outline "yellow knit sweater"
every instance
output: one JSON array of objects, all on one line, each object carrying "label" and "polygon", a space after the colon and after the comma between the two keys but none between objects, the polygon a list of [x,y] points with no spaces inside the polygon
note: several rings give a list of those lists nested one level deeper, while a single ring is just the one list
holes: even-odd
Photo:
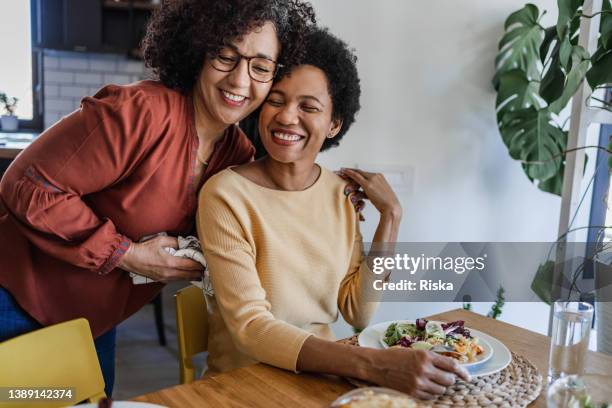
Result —
[{"label": "yellow knit sweater", "polygon": [[364,261],[361,236],[353,205],[343,192],[346,182],[325,168],[314,185],[303,191],[279,191],[260,186],[228,168],[210,179],[200,192],[197,220],[198,232],[209,268],[214,295],[207,298],[209,325],[208,362],[209,372],[226,371],[259,361],[290,370],[296,370],[297,359],[304,341],[313,334],[329,339],[334,337],[328,325],[336,321],[340,312],[348,323],[356,327],[365,327],[379,304],[365,300],[366,288],[370,287],[375,277]]}]

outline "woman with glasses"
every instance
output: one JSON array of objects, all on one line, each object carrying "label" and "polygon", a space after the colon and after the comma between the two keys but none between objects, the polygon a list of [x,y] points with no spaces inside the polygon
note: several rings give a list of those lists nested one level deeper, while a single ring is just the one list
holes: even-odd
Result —
[{"label": "woman with glasses", "polygon": [[[52,324],[80,317],[89,319],[105,379],[107,395],[111,395],[114,378],[115,326],[158,295],[165,281],[198,279],[202,272],[201,264],[169,255],[165,248],[177,248],[177,236],[193,233],[198,190],[214,174],[228,166],[250,162],[255,149],[236,124],[263,103],[279,65],[292,66],[300,54],[300,46],[306,28],[315,21],[312,7],[297,0],[183,0],[168,2],[152,17],[144,43],[145,60],[159,80],[145,81],[125,86],[107,85],[94,96],[83,98],[80,108],[48,129],[14,161],[0,182],[0,341]],[[158,283],[134,285],[129,272],[150,278]],[[162,233],[168,234],[142,242],[147,237]]]},{"label": "woman with glasses", "polygon": [[[366,263],[357,219],[350,200],[345,195],[345,180],[315,163],[319,152],[338,145],[352,124],[359,109],[360,85],[354,57],[345,44],[323,29],[306,36],[304,60],[301,65],[284,70],[273,85],[259,116],[259,135],[268,155],[260,160],[224,170],[209,180],[200,193],[197,221],[199,234],[207,261],[214,294],[207,294],[207,307],[209,316],[208,367],[211,372],[226,371],[259,361],[292,371],[308,371],[347,376],[402,390],[420,398],[429,398],[441,393],[459,377],[467,380],[468,374],[450,358],[422,350],[391,349],[377,350],[334,343],[330,326],[341,314],[348,323],[357,328],[365,328],[377,307],[379,295],[372,290],[373,281],[383,278],[374,274]],[[378,248],[396,242],[402,211],[398,199],[382,175],[353,169],[343,169],[341,175],[359,184],[381,216],[372,241]]]}]

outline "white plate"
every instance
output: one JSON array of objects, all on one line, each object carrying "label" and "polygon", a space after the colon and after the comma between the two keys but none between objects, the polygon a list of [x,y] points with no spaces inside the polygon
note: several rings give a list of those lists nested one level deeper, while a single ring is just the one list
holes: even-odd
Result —
[{"label": "white plate", "polygon": [[[477,337],[482,344],[487,343],[491,349],[491,354],[487,361],[482,361],[475,364],[465,365],[472,377],[477,377],[492,374],[502,370],[509,365],[512,359],[511,353],[505,345],[495,338],[485,333],[472,329],[468,328],[474,337]],[[378,349],[384,349],[380,341],[381,337],[385,333],[388,326],[396,321],[389,321],[372,325],[363,330],[358,337],[358,342],[360,346]]]},{"label": "white plate", "polygon": [[[474,362],[461,363],[462,366],[466,368],[481,364],[489,360],[492,356],[493,352],[492,348],[487,341],[482,339],[478,336],[474,337],[478,337],[479,343],[477,343],[483,347],[483,353],[480,354]],[[387,328],[391,323],[390,322],[380,334],[379,338],[379,342],[383,348],[389,348],[389,346],[385,343],[384,339]],[[392,323],[403,323],[414,324],[414,321],[407,320],[393,321]],[[445,322],[433,321],[439,323],[443,323]],[[472,330],[468,328],[471,332]]]},{"label": "white plate", "polygon": [[[149,403],[142,402],[124,401],[112,401],[112,405],[111,408],[166,408],[165,406]],[[86,404],[77,405],[71,408],[98,408],[98,403],[90,403]]]}]

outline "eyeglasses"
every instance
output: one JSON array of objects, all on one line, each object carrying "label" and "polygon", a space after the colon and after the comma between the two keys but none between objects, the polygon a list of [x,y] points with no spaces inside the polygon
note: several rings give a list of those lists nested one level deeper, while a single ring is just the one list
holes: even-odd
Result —
[{"label": "eyeglasses", "polygon": [[210,62],[212,67],[217,70],[223,72],[232,72],[244,58],[248,64],[248,73],[250,78],[257,82],[266,83],[272,81],[282,65],[273,60],[263,57],[247,57],[230,48],[222,48],[218,51],[213,53],[209,53]]}]

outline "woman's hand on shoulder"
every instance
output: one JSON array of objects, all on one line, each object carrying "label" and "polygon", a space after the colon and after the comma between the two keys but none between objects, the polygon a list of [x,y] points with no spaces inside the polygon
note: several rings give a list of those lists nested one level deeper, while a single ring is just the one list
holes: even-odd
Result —
[{"label": "woman's hand on shoulder", "polygon": [[362,212],[365,207],[365,199],[367,199],[365,193],[359,184],[353,181],[339,171],[335,171],[336,174],[341,177],[347,181],[344,191],[344,196],[350,196],[351,203],[354,206],[355,212],[359,214],[359,221],[366,221],[362,213]]},{"label": "woman's hand on shoulder", "polygon": [[458,378],[469,381],[470,377],[466,370],[453,359],[426,350],[408,350],[400,348],[391,348],[387,349],[374,351],[370,372],[365,380],[371,381],[383,386],[399,390],[421,399],[431,399],[445,391],[446,387],[453,385]]},{"label": "woman's hand on shoulder", "polygon": [[160,236],[141,243],[132,243],[130,247],[121,260],[118,266],[124,270],[148,277],[156,281],[164,283],[180,280],[197,280],[202,277],[203,266],[199,263],[190,259],[172,256],[164,249],[167,247],[178,248],[178,242],[176,237]]},{"label": "woman's hand on shoulder", "polygon": [[354,204],[362,199],[369,199],[379,212],[383,215],[388,215],[397,219],[401,218],[402,212],[401,204],[393,190],[382,173],[372,173],[357,169],[343,168],[339,171],[339,175],[344,177],[357,184],[364,190],[361,194],[358,190],[353,197]]}]

